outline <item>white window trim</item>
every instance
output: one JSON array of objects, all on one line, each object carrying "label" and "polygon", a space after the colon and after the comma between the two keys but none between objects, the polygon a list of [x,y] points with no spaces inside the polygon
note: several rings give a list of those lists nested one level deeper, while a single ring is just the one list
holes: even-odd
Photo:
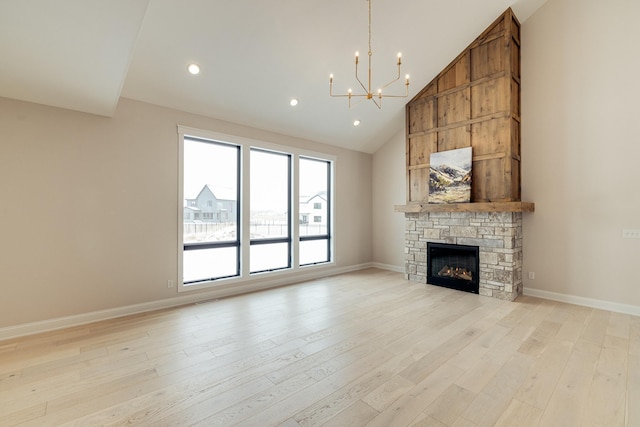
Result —
[{"label": "white window trim", "polygon": [[[177,128],[179,140],[178,149],[178,245],[177,269],[178,273],[178,291],[183,292],[209,288],[226,287],[259,280],[265,277],[270,279],[292,275],[303,270],[335,266],[335,195],[336,188],[335,181],[337,156],[319,152],[233,135],[178,125]],[[241,250],[240,259],[240,273],[238,277],[218,279],[184,286],[183,279],[182,254],[184,245],[182,224],[184,211],[183,207],[184,141],[185,136],[235,144],[241,146],[241,172],[240,176],[241,200],[249,193],[250,185],[249,171],[250,151],[251,147],[290,154],[292,158],[292,180],[293,184],[291,205],[292,209],[291,216],[292,226],[292,268],[284,270],[251,274],[248,260],[250,248],[250,235],[243,230],[249,230],[250,220],[249,203],[241,203],[240,222],[240,246]],[[315,159],[332,162],[331,175],[331,216],[334,220],[330,224],[330,249],[331,258],[329,262],[316,265],[300,266],[298,257],[299,251],[299,225],[297,219],[299,215],[299,174],[298,167],[300,157]]]}]

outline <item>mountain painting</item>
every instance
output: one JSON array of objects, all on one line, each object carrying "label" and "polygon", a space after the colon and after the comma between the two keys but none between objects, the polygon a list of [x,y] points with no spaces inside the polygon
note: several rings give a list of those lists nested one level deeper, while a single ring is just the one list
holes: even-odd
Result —
[{"label": "mountain painting", "polygon": [[471,192],[472,147],[465,148],[434,153],[430,155],[429,198],[429,203],[470,203]]}]

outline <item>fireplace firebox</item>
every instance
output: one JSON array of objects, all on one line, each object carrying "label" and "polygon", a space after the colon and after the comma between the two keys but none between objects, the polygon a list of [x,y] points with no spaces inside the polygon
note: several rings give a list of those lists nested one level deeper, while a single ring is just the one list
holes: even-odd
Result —
[{"label": "fireplace firebox", "polygon": [[427,242],[427,276],[426,283],[478,294],[479,292],[479,246],[472,246]]}]

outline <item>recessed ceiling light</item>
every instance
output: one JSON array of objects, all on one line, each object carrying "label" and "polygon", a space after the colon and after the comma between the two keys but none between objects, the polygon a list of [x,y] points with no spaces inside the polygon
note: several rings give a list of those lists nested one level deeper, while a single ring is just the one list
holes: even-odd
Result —
[{"label": "recessed ceiling light", "polygon": [[194,63],[188,65],[188,70],[190,74],[195,75],[199,74],[200,70],[200,69],[199,65],[198,65]]},{"label": "recessed ceiling light", "polygon": [[296,106],[298,103],[299,102],[298,99],[294,98],[293,97],[290,101],[290,105],[292,106]]},{"label": "recessed ceiling light", "polygon": [[359,126],[361,122],[359,121],[361,120],[354,120],[353,125],[355,126]]}]

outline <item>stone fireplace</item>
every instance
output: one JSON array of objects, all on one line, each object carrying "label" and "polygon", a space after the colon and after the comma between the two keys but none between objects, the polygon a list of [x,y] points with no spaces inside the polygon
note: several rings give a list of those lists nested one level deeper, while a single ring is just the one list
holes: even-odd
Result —
[{"label": "stone fireplace", "polygon": [[[510,8],[506,10],[406,105],[406,205],[395,205],[395,211],[404,213],[406,222],[405,247],[405,275],[407,279],[424,283],[428,281],[428,243],[438,243],[478,247],[478,294],[512,301],[522,293],[522,212],[534,212],[534,203],[521,201],[521,157],[520,24]],[[433,154],[468,147],[472,147],[471,193],[467,203],[430,203],[431,164]],[[463,271],[463,278],[469,274]]]},{"label": "stone fireplace", "polygon": [[474,246],[479,247],[479,294],[511,301],[515,300],[522,292],[522,212],[405,212],[406,227],[405,238],[405,279],[427,283],[427,247],[429,242]]}]

